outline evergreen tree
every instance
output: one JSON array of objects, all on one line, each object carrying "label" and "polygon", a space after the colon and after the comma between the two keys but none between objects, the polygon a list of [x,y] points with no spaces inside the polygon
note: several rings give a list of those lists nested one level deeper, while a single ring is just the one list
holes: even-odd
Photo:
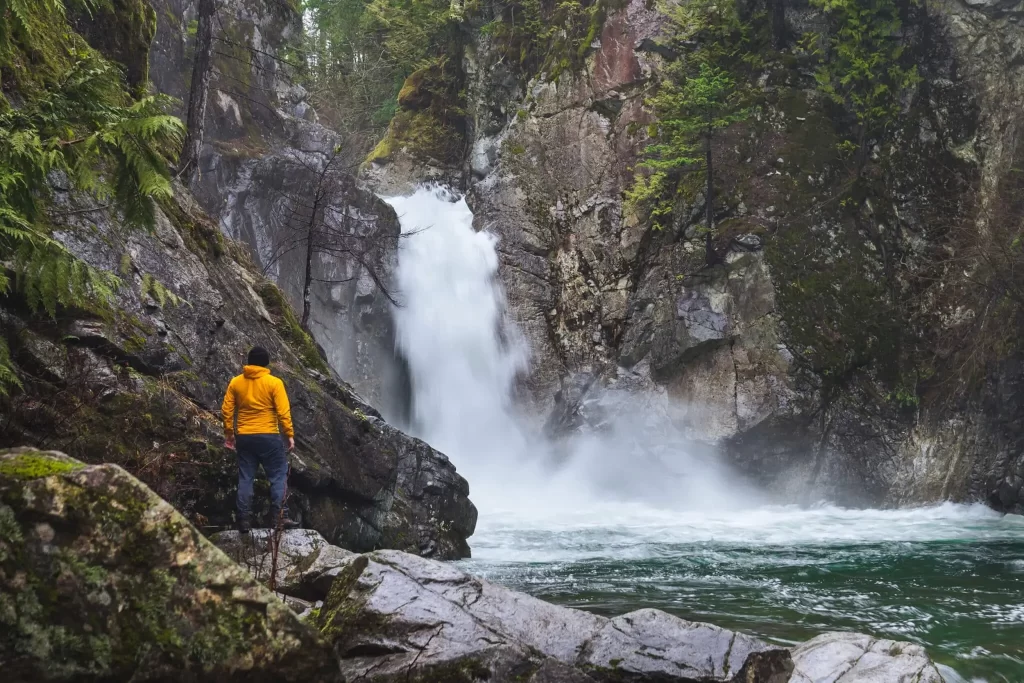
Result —
[{"label": "evergreen tree", "polygon": [[887,125],[897,117],[901,109],[900,95],[920,81],[916,66],[907,64],[903,58],[905,49],[899,8],[894,0],[811,0],[811,4],[825,11],[831,20],[830,32],[805,36],[803,46],[821,60],[816,75],[819,89],[834,102],[853,114],[857,122],[856,137],[845,146],[857,150],[859,166],[863,166],[867,158],[866,142],[872,137],[881,134]]},{"label": "evergreen tree", "polygon": [[672,213],[675,192],[686,173],[702,172],[704,176],[706,263],[711,266],[719,260],[713,245],[714,225],[714,142],[722,130],[746,118],[748,111],[740,105],[735,80],[724,70],[707,63],[700,63],[696,73],[678,83],[669,79],[649,102],[658,117],[656,142],[648,147],[642,167],[648,175],[640,174],[627,199],[633,203],[652,202],[650,211],[655,228],[664,228],[663,219]]},{"label": "evergreen tree", "polygon": [[714,239],[716,144],[724,130],[748,117],[751,92],[744,84],[746,74],[759,64],[758,51],[752,47],[750,24],[742,19],[733,0],[693,0],[686,3],[666,3],[661,9],[669,19],[663,41],[676,57],[665,66],[662,77],[648,103],[656,122],[648,128],[652,141],[637,168],[634,183],[626,192],[627,207],[648,217],[653,228],[660,231],[672,223],[681,227],[681,217],[674,214],[688,203],[692,204],[702,187],[704,198],[704,232],[707,264],[717,263],[719,259],[713,244]]}]

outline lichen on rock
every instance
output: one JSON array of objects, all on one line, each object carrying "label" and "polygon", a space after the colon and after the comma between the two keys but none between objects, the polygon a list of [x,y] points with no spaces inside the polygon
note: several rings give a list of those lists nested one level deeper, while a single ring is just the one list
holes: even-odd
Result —
[{"label": "lichen on rock", "polygon": [[232,680],[337,681],[337,664],[325,643],[282,603],[211,544],[174,509],[117,465],[85,465],[60,454],[21,449],[0,454],[0,658],[5,662],[5,676],[12,681],[53,681],[95,678],[106,680]]}]

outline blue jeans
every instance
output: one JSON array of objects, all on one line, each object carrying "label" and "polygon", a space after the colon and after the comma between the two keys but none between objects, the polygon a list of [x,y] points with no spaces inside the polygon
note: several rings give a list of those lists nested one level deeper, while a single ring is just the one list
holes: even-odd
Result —
[{"label": "blue jeans", "polygon": [[276,519],[283,506],[288,468],[288,462],[284,442],[281,434],[238,434],[236,438],[236,450],[238,461],[238,482],[237,505],[239,520],[250,520],[254,481],[258,467],[262,464],[265,473],[270,482],[272,520]]}]

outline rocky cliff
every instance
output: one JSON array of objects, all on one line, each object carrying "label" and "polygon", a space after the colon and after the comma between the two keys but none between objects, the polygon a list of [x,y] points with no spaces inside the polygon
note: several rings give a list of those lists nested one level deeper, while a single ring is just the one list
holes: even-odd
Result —
[{"label": "rocky cliff", "polygon": [[[664,39],[665,16],[649,2],[611,3],[592,44],[582,46],[580,63],[535,73],[512,64],[491,30],[475,33],[464,49],[470,131],[462,177],[479,227],[500,235],[501,272],[514,322],[525,333],[535,354],[523,387],[538,413],[582,417],[580,401],[597,404],[606,386],[651,392],[686,407],[684,424],[698,440],[716,443],[740,469],[789,500],[823,496],[847,504],[898,505],[945,499],[986,501],[1000,509],[1022,511],[1022,477],[1019,441],[1019,355],[1013,332],[992,333],[981,321],[1010,314],[991,298],[977,296],[992,258],[978,245],[987,243],[1004,258],[1014,235],[991,230],[994,223],[1017,225],[1000,198],[1013,193],[1020,124],[1020,6],[1013,4],[950,1],[906,8],[904,39],[920,80],[903,98],[899,115],[883,140],[871,141],[856,196],[842,199],[852,179],[850,165],[836,150],[848,120],[816,91],[814,71],[796,40],[808,30],[829,30],[826,15],[803,2],[785,3],[787,45],[764,50],[755,78],[760,104],[753,119],[731,129],[719,155],[715,245],[721,263],[706,267],[700,222],[705,212],[700,191],[679,201],[672,227],[659,231],[624,203],[653,118],[647,102],[671,57]],[[369,179],[391,188],[436,175],[399,156],[397,161],[374,163]],[[755,14],[769,8],[753,3],[744,10]]]},{"label": "rocky cliff", "polygon": [[[258,268],[278,283],[294,307],[301,311],[305,254],[304,231],[313,212],[310,207],[321,189],[319,215],[336,230],[354,233],[360,246],[373,245],[357,257],[337,251],[314,255],[311,330],[333,368],[348,380],[369,402],[392,416],[401,416],[405,376],[395,357],[389,301],[370,273],[379,274],[388,286],[400,230],[393,211],[375,196],[351,183],[349,173],[355,170],[342,161],[337,150],[348,142],[321,124],[295,76],[302,31],[300,15],[290,3],[274,0],[232,0],[218,4],[215,24],[214,69],[200,167],[190,189],[226,235],[249,245]],[[152,86],[187,105],[194,39],[190,29],[196,19],[196,3],[190,0],[153,0],[158,19],[150,53]]]},{"label": "rocky cliff", "polygon": [[[379,389],[384,371],[372,363],[374,343],[391,334],[386,308],[352,262],[318,263],[325,270],[315,293],[333,312],[315,309],[333,354],[326,354],[300,325],[286,292],[296,292],[294,259],[274,263],[279,288],[260,264],[262,240],[275,238],[256,229],[241,233],[248,243],[225,238],[233,219],[254,221],[278,208],[306,201],[310,183],[320,178],[333,190],[323,201],[338,202],[339,230],[349,225],[362,239],[399,230],[392,210],[339,169],[328,169],[320,157],[332,153],[332,133],[300,118],[303,109],[274,110],[285,102],[270,49],[259,41],[264,33],[284,41],[298,18],[292,6],[245,4],[221,6],[222,50],[235,46],[251,62],[253,91],[265,94],[246,113],[248,152],[230,171],[258,181],[237,186],[246,197],[237,212],[212,219],[189,189],[177,183],[155,201],[140,199],[153,218],[148,229],[139,229],[111,203],[77,189],[71,173],[50,172],[42,211],[52,248],[70,259],[42,276],[44,287],[72,289],[78,297],[56,296],[47,307],[38,302],[47,296],[25,287],[24,264],[4,263],[0,303],[5,381],[0,395],[3,423],[0,439],[4,446],[58,447],[87,463],[113,462],[135,473],[202,527],[216,529],[233,524],[234,456],[223,448],[218,413],[225,385],[238,372],[251,345],[269,348],[275,373],[283,378],[291,399],[298,443],[289,480],[290,507],[303,523],[335,542],[360,551],[389,546],[446,558],[465,557],[477,517],[466,482],[443,454],[391,427],[333,369],[356,361]],[[148,73],[170,94],[180,94],[185,45],[149,44],[154,35],[188,34],[185,4],[156,6],[139,1],[115,17],[105,11],[68,17],[98,52],[122,67],[130,85],[140,86]],[[203,172],[195,184],[200,196],[215,199],[222,139],[234,135],[214,106]],[[107,275],[103,291],[62,281],[87,266]],[[14,82],[4,85],[4,104],[25,97]],[[58,26],[65,14],[43,7]],[[321,140],[320,148],[305,147],[303,140]],[[120,87],[118,71],[113,72],[112,88]],[[346,314],[334,318],[343,298]]]},{"label": "rocky cliff", "polygon": [[339,544],[356,549],[391,546],[448,557],[466,556],[476,517],[465,482],[445,456],[390,426],[334,373],[302,330],[279,289],[255,271],[244,247],[225,239],[184,188],[178,188],[178,199],[162,207],[153,233],[125,230],[116,217],[102,211],[79,212],[81,199],[70,193],[55,197],[66,218],[60,234],[70,250],[89,264],[122,274],[115,318],[105,319],[87,311],[62,310],[55,320],[31,314],[16,295],[2,301],[3,329],[25,388],[5,398],[3,444],[58,447],[87,462],[115,462],[138,474],[181,510],[203,525],[228,526],[233,522],[234,457],[222,448],[218,412],[226,382],[239,371],[249,347],[258,343],[271,350],[274,372],[283,378],[291,398],[298,445],[290,481],[291,506],[303,522]]}]

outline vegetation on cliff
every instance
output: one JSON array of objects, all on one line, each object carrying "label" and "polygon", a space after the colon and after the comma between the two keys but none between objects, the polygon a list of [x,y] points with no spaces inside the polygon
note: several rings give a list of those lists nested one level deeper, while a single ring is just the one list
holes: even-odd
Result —
[{"label": "vegetation on cliff", "polygon": [[569,0],[551,3],[529,0],[489,3],[476,0],[453,2],[439,0],[306,0],[303,7],[310,21],[305,50],[304,80],[320,112],[342,133],[353,153],[367,155],[367,161],[385,161],[402,148],[416,157],[442,165],[459,166],[466,151],[467,118],[463,51],[468,42],[481,37],[492,43],[501,61],[508,61],[523,83],[540,74],[552,81],[564,72],[580,68],[609,11],[621,5],[621,0]]},{"label": "vegetation on cliff", "polygon": [[645,215],[653,229],[660,230],[670,227],[679,230],[695,204],[703,200],[704,210],[705,261],[709,266],[717,262],[714,244],[715,214],[715,188],[714,159],[721,155],[721,138],[724,130],[749,118],[756,95],[750,85],[752,69],[763,62],[758,51],[764,47],[765,36],[753,32],[752,25],[761,18],[743,18],[735,2],[700,2],[680,4],[665,4],[662,9],[668,20],[664,38],[665,48],[675,57],[668,60],[647,103],[655,119],[647,131],[651,139],[638,166],[633,186],[626,193],[627,210]]},{"label": "vegetation on cliff", "polygon": [[[442,161],[461,154],[461,148],[447,152],[443,145],[462,136],[461,80],[462,18],[461,5],[438,0],[415,0],[408,2],[389,0],[308,0],[304,4],[311,29],[307,32],[304,80],[320,113],[339,129],[353,157],[364,156],[387,135],[388,141],[373,154],[374,159],[386,157],[391,146],[406,144],[427,156],[439,157]],[[414,89],[416,97],[401,95]]]},{"label": "vegetation on cliff", "polygon": [[[637,168],[637,177],[626,196],[628,209],[643,216],[653,228],[704,235],[707,264],[739,233],[755,233],[764,238],[773,271],[779,308],[798,366],[811,370],[827,387],[841,385],[865,369],[880,381],[888,401],[907,408],[917,404],[917,382],[929,373],[910,317],[914,298],[921,294],[898,263],[906,250],[898,233],[885,227],[899,222],[888,210],[949,180],[942,173],[916,185],[891,178],[909,170],[896,168],[899,156],[887,151],[908,127],[907,107],[917,93],[920,39],[902,28],[917,6],[903,0],[842,1],[814,0],[819,22],[790,49],[771,31],[763,13],[734,2],[669,4],[662,10],[669,19],[663,42],[670,56],[658,75],[647,105],[656,122],[647,131],[653,137]],[[703,208],[703,228],[695,227],[697,208]],[[701,120],[692,113],[702,109],[709,113]]]},{"label": "vegetation on cliff", "polygon": [[[59,184],[88,195],[120,212],[129,225],[152,226],[155,214],[154,201],[172,195],[168,162],[178,151],[183,130],[180,120],[164,113],[164,101],[158,97],[131,98],[122,71],[96,52],[70,27],[63,2],[11,0],[0,11],[0,72],[4,75],[0,106],[0,256],[7,272],[0,272],[0,295],[14,286],[32,309],[55,315],[58,307],[75,307],[100,312],[108,306],[119,281],[113,273],[89,267],[51,236],[54,228],[47,212],[52,186]],[[7,350],[0,347],[0,391],[16,381],[6,361]]]}]

